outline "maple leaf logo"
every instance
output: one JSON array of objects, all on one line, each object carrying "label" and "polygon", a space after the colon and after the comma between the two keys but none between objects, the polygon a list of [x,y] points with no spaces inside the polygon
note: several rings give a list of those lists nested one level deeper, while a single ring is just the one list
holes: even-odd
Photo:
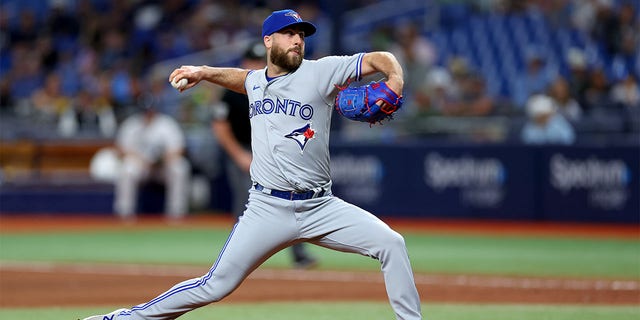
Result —
[{"label": "maple leaf logo", "polygon": [[315,131],[310,128],[309,128],[302,134],[306,137],[305,138],[309,139],[313,138],[313,137],[315,133]]}]

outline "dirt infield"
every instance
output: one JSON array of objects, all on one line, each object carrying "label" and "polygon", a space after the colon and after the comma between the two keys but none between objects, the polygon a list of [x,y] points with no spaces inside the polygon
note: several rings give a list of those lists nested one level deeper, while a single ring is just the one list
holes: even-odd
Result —
[{"label": "dirt infield", "polygon": [[[199,276],[207,272],[206,268],[189,266],[159,266],[137,265],[17,263],[0,262],[0,307],[119,305],[126,306],[147,301],[180,281]],[[478,303],[548,303],[595,304],[640,304],[640,281],[630,280],[607,280],[455,275],[416,274],[416,282],[423,301],[433,302]],[[281,270],[257,269],[226,301],[233,302],[299,300],[327,301],[364,300],[386,300],[383,278],[379,272],[355,272],[316,270]],[[502,223],[469,223],[465,229],[465,223],[441,222],[425,222],[420,224],[393,220],[391,225],[398,229],[408,230],[413,229],[432,231],[471,233],[509,233],[545,235],[549,234],[582,237],[611,237],[638,238],[637,227],[611,226],[586,226],[514,224],[507,227]],[[123,228],[120,223],[111,219],[74,217],[63,219],[35,218],[0,218],[0,232],[13,232],[90,229]],[[231,225],[230,220],[218,217],[190,219],[183,224]],[[165,225],[164,221],[152,218],[143,220],[135,227],[157,227]]]}]

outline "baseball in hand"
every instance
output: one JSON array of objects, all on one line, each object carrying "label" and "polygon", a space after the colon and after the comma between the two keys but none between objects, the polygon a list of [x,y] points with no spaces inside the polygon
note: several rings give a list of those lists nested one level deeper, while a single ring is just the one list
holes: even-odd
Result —
[{"label": "baseball in hand", "polygon": [[189,81],[185,78],[183,78],[178,81],[177,82],[175,78],[172,82],[171,80],[171,85],[175,88],[179,90],[182,89],[187,86],[188,82]]}]

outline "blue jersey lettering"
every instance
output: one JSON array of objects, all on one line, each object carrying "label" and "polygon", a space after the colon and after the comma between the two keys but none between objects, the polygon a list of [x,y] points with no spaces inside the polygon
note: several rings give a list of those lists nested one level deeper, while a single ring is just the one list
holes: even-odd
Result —
[{"label": "blue jersey lettering", "polygon": [[298,101],[290,99],[278,99],[274,102],[271,98],[266,98],[261,101],[259,100],[249,105],[249,117],[252,118],[257,115],[262,114],[269,114],[274,113],[288,115],[294,117],[299,117],[305,120],[309,120],[313,117],[314,111],[313,107],[308,104],[303,105]]}]

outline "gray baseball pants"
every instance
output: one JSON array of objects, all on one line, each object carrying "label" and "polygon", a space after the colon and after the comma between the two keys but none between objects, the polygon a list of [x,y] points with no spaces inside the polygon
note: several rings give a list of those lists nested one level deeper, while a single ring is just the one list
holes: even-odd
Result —
[{"label": "gray baseball pants", "polygon": [[116,319],[140,320],[173,319],[191,310],[221,300],[234,291],[249,274],[275,253],[300,240],[306,241],[335,250],[360,254],[371,257],[380,261],[389,300],[398,320],[414,320],[421,319],[420,300],[414,281],[412,269],[403,237],[375,216],[360,208],[330,195],[312,199],[291,201],[279,198],[251,189],[247,210],[234,227],[217,260],[209,271],[201,277],[183,281],[151,301],[134,307],[128,312],[121,313]]}]

